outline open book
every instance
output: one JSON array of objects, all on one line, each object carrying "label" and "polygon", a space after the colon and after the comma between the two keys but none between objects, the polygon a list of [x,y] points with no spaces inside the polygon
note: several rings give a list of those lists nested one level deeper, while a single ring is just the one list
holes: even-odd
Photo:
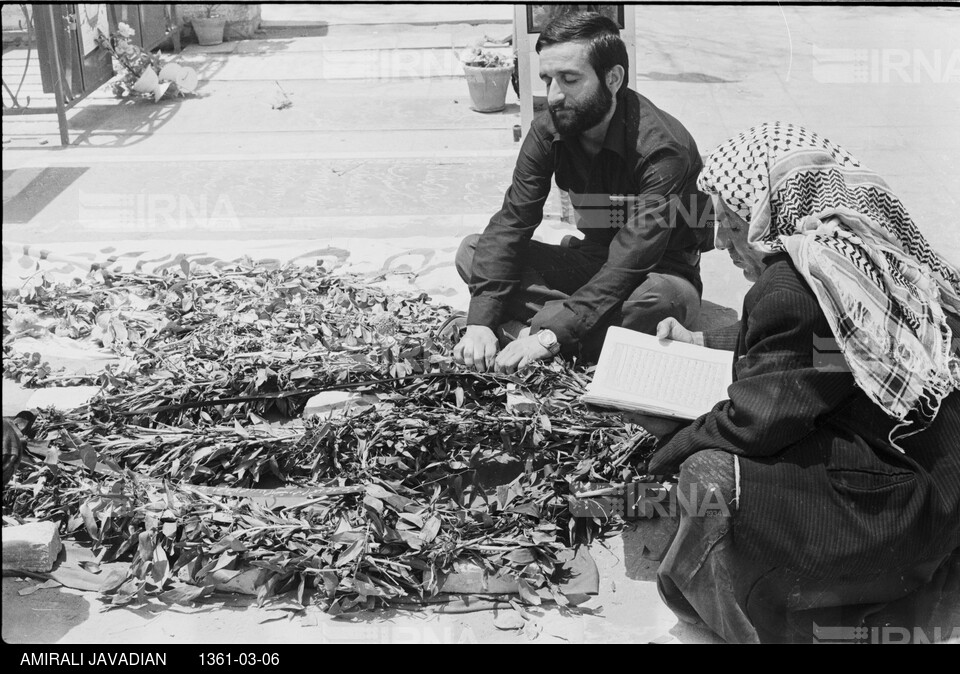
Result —
[{"label": "open book", "polygon": [[727,398],[727,388],[732,382],[732,352],[707,348],[670,340],[659,341],[656,337],[618,327],[608,329],[594,377],[581,399],[590,404],[666,417],[693,420],[712,409],[716,403]]}]

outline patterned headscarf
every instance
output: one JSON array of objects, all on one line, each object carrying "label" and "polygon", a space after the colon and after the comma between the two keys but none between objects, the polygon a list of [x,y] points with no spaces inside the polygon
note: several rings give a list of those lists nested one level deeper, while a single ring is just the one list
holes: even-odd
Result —
[{"label": "patterned headscarf", "polygon": [[785,251],[813,290],[859,387],[892,417],[900,421],[891,436],[902,437],[922,430],[933,420],[944,397],[960,387],[960,358],[950,352],[952,336],[944,316],[944,307],[960,316],[960,271],[932,249],[898,199],[879,175],[865,168],[846,151],[817,134],[787,123],[762,124],[723,143],[708,157],[698,182],[702,191],[716,195],[749,224],[747,240],[754,249],[767,253]]}]

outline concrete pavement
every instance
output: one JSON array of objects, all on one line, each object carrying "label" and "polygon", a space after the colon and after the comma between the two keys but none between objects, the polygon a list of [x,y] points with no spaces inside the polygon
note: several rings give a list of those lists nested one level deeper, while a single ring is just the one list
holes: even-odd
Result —
[{"label": "concrete pavement", "polygon": [[[500,204],[518,148],[511,135],[520,113],[512,91],[505,112],[486,115],[474,112],[452,51],[486,35],[500,37],[509,32],[509,6],[389,7],[375,13],[349,6],[283,6],[264,8],[264,38],[210,48],[188,47],[177,60],[198,68],[202,79],[198,97],[160,103],[118,102],[99,91],[70,111],[72,146],[61,150],[53,118],[3,118],[3,236],[4,288],[46,252],[45,265],[69,275],[109,256],[122,266],[183,253],[220,256],[267,250],[292,257],[305,251],[329,257],[346,269],[392,272],[397,285],[428,291],[437,299],[464,308],[468,296],[451,265],[458,241],[481,228]],[[779,119],[804,124],[842,145],[889,180],[934,246],[960,264],[960,240],[955,226],[960,187],[960,56],[955,37],[960,31],[960,9],[940,7],[637,6],[638,89],[689,127],[704,154],[729,136],[761,121]],[[606,620],[590,617],[571,623],[552,615],[545,641],[646,641],[664,635],[691,642],[710,638],[678,623],[659,601],[650,566],[639,562],[630,533],[597,550]],[[265,640],[317,640],[317,631],[260,625],[257,612],[235,610],[227,623],[167,614],[145,614],[131,621],[118,612],[96,613],[97,601],[86,597],[76,620],[65,626],[60,642],[93,642],[107,632],[117,639],[234,641],[256,633]],[[738,309],[748,285],[723,254],[704,256],[705,298]],[[395,618],[422,639],[457,640],[456,625],[466,625],[480,641],[523,639],[489,630],[489,615],[422,624],[418,618]],[[560,200],[552,196],[540,237],[554,242],[570,230],[560,222]],[[3,59],[4,81],[19,75],[23,56],[11,51]],[[284,28],[298,11],[303,35]],[[284,94],[294,105],[281,111],[273,107]]]},{"label": "concrete pavement", "polygon": [[[453,51],[483,36],[509,33],[507,6],[419,6],[376,11],[350,5],[299,8],[291,4],[268,6],[265,38],[210,48],[188,47],[178,59],[201,70],[200,97],[160,103],[119,103],[99,91],[71,112],[73,147],[57,149],[56,127],[49,118],[7,118],[4,125],[4,182],[4,241],[21,243],[98,242],[178,237],[194,241],[270,238],[331,240],[356,237],[390,239],[402,247],[405,236],[434,235],[449,252],[463,235],[482,227],[503,197],[517,149],[510,131],[520,115],[512,92],[505,112],[488,115],[473,112]],[[952,38],[960,27],[960,10],[945,7],[707,7],[637,6],[638,88],[689,126],[704,153],[732,134],[762,120],[781,119],[803,123],[844,146],[888,178],[934,245],[952,260],[960,260],[960,242],[952,229],[959,189],[960,128],[953,113],[960,102],[960,66]],[[746,286],[722,255],[705,256],[706,298],[737,308]],[[314,37],[268,37],[293,15],[324,33]],[[455,274],[445,275],[446,290],[434,284],[426,290],[464,303],[467,298]],[[546,238],[563,236],[558,199],[549,201]],[[6,54],[3,70],[17,72],[16,54]],[[271,107],[284,95],[294,104],[283,111]],[[399,18],[412,24],[358,24]]]}]

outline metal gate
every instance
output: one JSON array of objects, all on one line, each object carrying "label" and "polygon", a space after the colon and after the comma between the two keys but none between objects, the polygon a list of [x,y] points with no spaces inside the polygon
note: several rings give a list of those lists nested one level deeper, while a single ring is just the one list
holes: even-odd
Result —
[{"label": "metal gate", "polygon": [[[62,145],[69,145],[66,111],[85,96],[108,82],[115,75],[109,54],[96,44],[98,30],[106,34],[115,30],[119,22],[128,23],[136,32],[135,42],[145,50],[152,51],[168,39],[173,40],[175,50],[179,51],[179,24],[173,4],[124,5],[100,4],[32,4],[25,14],[28,47],[26,68],[39,67],[43,93],[54,93],[56,106],[33,106],[22,103],[19,94],[4,80],[5,92],[11,100],[10,106],[4,101],[3,114],[57,114]],[[33,35],[36,40],[36,63],[32,63],[33,50],[29,40]]]}]

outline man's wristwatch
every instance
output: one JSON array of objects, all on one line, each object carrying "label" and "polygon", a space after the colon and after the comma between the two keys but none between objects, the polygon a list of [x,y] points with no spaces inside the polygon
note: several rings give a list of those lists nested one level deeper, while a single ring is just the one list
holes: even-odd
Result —
[{"label": "man's wristwatch", "polygon": [[559,352],[561,348],[556,335],[552,330],[546,329],[541,329],[535,334],[541,346],[547,349],[551,355],[555,355]]}]

